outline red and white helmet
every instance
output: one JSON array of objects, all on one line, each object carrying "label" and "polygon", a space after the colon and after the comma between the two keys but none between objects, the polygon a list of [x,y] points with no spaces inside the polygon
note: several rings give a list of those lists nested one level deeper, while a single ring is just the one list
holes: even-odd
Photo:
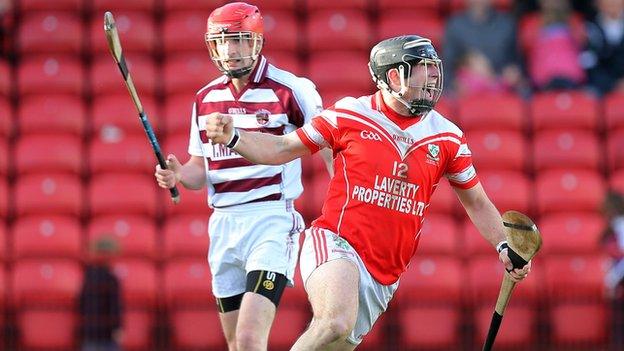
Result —
[{"label": "red and white helmet", "polygon": [[207,31],[205,35],[205,40],[211,57],[218,69],[230,77],[239,78],[251,72],[263,46],[263,19],[257,7],[243,2],[234,2],[215,9],[210,15],[207,22]]}]

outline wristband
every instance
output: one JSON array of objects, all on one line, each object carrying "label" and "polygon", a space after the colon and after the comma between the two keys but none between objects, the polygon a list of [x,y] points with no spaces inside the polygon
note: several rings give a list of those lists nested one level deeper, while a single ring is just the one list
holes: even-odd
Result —
[{"label": "wristband", "polygon": [[498,253],[499,253],[505,249],[509,249],[508,242],[505,240],[497,244],[496,249]]},{"label": "wristband", "polygon": [[240,139],[240,135],[238,129],[234,128],[231,139],[230,140],[227,144],[226,147],[231,149],[235,147],[238,143]]}]

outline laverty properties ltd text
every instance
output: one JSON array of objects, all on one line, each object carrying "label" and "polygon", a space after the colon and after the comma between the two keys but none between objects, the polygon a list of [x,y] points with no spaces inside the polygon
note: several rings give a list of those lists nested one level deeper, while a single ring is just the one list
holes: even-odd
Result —
[{"label": "laverty properties ltd text", "polygon": [[422,216],[425,206],[425,202],[416,202],[416,196],[419,186],[415,184],[404,181],[383,176],[376,175],[373,189],[361,186],[354,186],[352,194],[352,198],[362,202],[397,211],[407,214]]}]

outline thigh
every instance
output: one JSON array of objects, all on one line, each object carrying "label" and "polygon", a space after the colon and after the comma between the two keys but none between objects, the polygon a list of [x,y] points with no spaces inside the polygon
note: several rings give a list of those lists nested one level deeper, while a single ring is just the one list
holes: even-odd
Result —
[{"label": "thigh", "polygon": [[332,319],[339,318],[351,325],[355,323],[358,306],[358,296],[359,274],[357,266],[350,260],[338,258],[327,262],[316,268],[310,275],[305,285],[312,308],[314,317],[320,319],[328,318]]},{"label": "thigh", "polygon": [[243,330],[254,331],[265,337],[268,336],[276,311],[276,306],[269,300],[265,297],[255,293],[247,292],[243,298],[239,312],[237,328]]}]

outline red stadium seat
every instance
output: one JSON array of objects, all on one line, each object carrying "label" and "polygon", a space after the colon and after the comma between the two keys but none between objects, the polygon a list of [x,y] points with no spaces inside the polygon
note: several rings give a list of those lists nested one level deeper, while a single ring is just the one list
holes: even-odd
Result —
[{"label": "red stadium seat", "polygon": [[[101,96],[93,100],[92,125],[94,132],[102,134],[102,137],[110,140],[119,137],[121,133],[145,135],[142,125],[138,117],[138,113],[128,93],[120,94]],[[155,99],[149,96],[145,96],[140,98],[144,109],[147,114],[150,123],[155,132],[159,133],[159,111],[156,107],[156,103]]]},{"label": "red stadium seat", "polygon": [[15,222],[12,233],[13,241],[13,256],[15,259],[52,257],[63,258],[69,258],[80,259],[82,250],[82,229],[78,218],[66,216],[51,216],[43,215],[41,216],[33,216],[21,217]]},{"label": "red stadium seat", "polygon": [[567,212],[543,216],[539,222],[539,227],[542,237],[545,239],[542,248],[542,252],[550,254],[591,254],[601,251],[599,244],[604,226],[604,219],[598,214],[594,212]]},{"label": "red stadium seat", "polygon": [[264,2],[260,5],[258,5],[262,14],[264,14],[264,9],[276,10],[277,9],[283,10],[294,11],[298,10],[301,5],[301,1],[295,0],[273,0]]},{"label": "red stadium seat", "polygon": [[[513,1],[511,0],[495,0],[491,2],[493,3],[493,5],[498,9],[502,11],[509,10],[513,5]],[[451,11],[457,11],[464,10],[466,7],[466,3],[469,1],[463,0],[450,0],[450,3]]]},{"label": "red stadium seat", "polygon": [[300,307],[284,307],[280,305],[280,307],[277,311],[271,330],[268,348],[272,350],[285,350],[290,348],[304,331],[312,316],[310,312]]},{"label": "red stadium seat", "polygon": [[76,331],[78,323],[76,314],[73,310],[67,309],[41,309],[29,308],[26,310],[18,312],[17,317],[17,325],[19,332],[19,341],[20,349],[55,350],[76,350]]},{"label": "red stadium seat", "polygon": [[327,180],[329,180],[329,177],[324,159],[322,157],[319,153],[309,156],[305,156],[301,158],[302,172],[302,176],[307,179],[312,180],[318,177],[324,177],[327,173]]},{"label": "red stadium seat", "polygon": [[[624,169],[623,169],[616,172],[613,172],[610,177],[609,184],[610,187],[622,193],[624,193]],[[1,209],[0,212],[1,214]]]},{"label": "red stadium seat", "polygon": [[13,131],[13,119],[12,115],[13,115],[8,99],[0,98],[0,115],[7,117],[0,119],[0,137],[4,138],[12,135]]},{"label": "red stadium seat", "polygon": [[155,322],[153,313],[149,310],[134,310],[134,309],[123,313],[122,320],[122,328],[123,337],[121,343],[122,348],[125,350],[144,350],[153,349],[153,339],[152,334]]},{"label": "red stadium seat", "polygon": [[152,175],[139,175],[121,173],[117,174],[112,174],[98,175],[92,178],[88,193],[90,212],[92,216],[97,215],[118,214],[155,216],[157,211],[156,182]]},{"label": "red stadium seat", "polygon": [[9,150],[8,141],[3,139],[0,139],[0,177],[4,177],[6,176],[8,172],[9,158]]},{"label": "red stadium seat", "polygon": [[[110,94],[123,94],[127,95],[127,89],[117,66],[111,58],[104,55],[102,55],[92,63],[90,69],[91,86],[93,95],[96,96]],[[134,84],[141,99],[146,96],[153,97],[156,92],[157,80],[158,75],[156,66],[152,58],[146,55],[130,55],[126,60]]]},{"label": "red stadium seat", "polygon": [[604,163],[603,156],[604,152],[595,133],[590,131],[576,130],[549,130],[537,132],[534,136],[533,143],[533,154],[534,168],[537,173],[545,169],[580,168],[598,171]]},{"label": "red stadium seat", "polygon": [[522,132],[526,128],[527,114],[527,110],[522,99],[515,95],[510,94],[506,95],[496,94],[478,99],[472,98],[467,98],[461,99],[458,103],[458,113],[462,128],[466,131],[470,131],[476,129],[499,130],[508,130]]},{"label": "red stadium seat", "polygon": [[[523,53],[527,53],[531,51],[534,44],[535,43],[539,42],[538,36],[541,35],[540,31],[542,27],[542,19],[539,12],[534,12],[523,15],[518,24],[518,39]],[[585,31],[585,24],[582,15],[574,12],[568,21],[568,25],[571,27],[573,36],[578,45],[583,46],[588,34]]]},{"label": "red stadium seat", "polygon": [[429,305],[433,303],[442,303],[450,305],[458,305],[462,299],[463,286],[461,277],[463,273],[462,263],[459,259],[443,257],[444,256],[416,256],[412,261],[409,268],[401,277],[401,288],[397,290],[395,297],[398,304],[405,306],[418,304]]},{"label": "red stadium seat", "polygon": [[355,9],[364,11],[368,11],[370,6],[370,2],[366,0],[343,0],[339,1],[331,0],[315,0],[313,1],[305,1],[306,9],[309,12],[321,10],[342,9]]},{"label": "red stadium seat", "polygon": [[[169,138],[173,134],[180,135],[184,135],[184,142],[188,144],[189,134],[191,123],[191,115],[193,108],[194,98],[194,94],[176,94],[167,96],[163,110],[163,118],[162,122]],[[181,157],[182,155],[175,154],[177,157]],[[187,153],[185,147],[184,154]]]},{"label": "red stadium seat", "polygon": [[187,53],[171,55],[167,55],[163,68],[163,77],[164,81],[163,85],[165,94],[186,94],[190,97],[193,97],[197,91],[223,74],[219,71],[215,66],[211,60],[208,51],[200,53]]},{"label": "red stadium seat", "polygon": [[207,350],[223,350],[227,349],[226,341],[222,331],[216,306],[201,309],[197,308],[170,311],[171,331],[172,332],[171,339],[174,350],[196,349]]},{"label": "red stadium seat", "polygon": [[213,307],[217,306],[212,291],[210,270],[206,259],[187,258],[183,259],[168,260],[164,270],[164,296],[166,305],[170,308],[187,308],[196,309],[203,306]]},{"label": "red stadium seat", "polygon": [[[7,303],[7,294],[9,290],[8,285],[8,278],[4,267],[0,267],[0,312],[4,313]],[[0,326],[4,327],[5,323],[5,317],[0,315]],[[0,331],[0,335],[4,336],[4,332]]]},{"label": "red stadium seat", "polygon": [[426,11],[427,14],[440,12],[442,3],[446,1],[442,0],[423,0],[415,2],[409,2],[398,0],[377,0],[380,10],[386,11],[389,10],[406,9],[410,9]]},{"label": "red stadium seat", "polygon": [[[156,28],[153,17],[150,13],[139,11],[115,11],[114,15],[117,29],[120,35],[125,57],[130,58],[137,52],[148,54],[152,54],[157,43]],[[103,20],[103,16],[93,16],[91,20],[90,29],[91,50],[94,53],[108,54],[109,51],[107,42],[104,35],[102,26]]]},{"label": "red stadium seat", "polygon": [[135,259],[122,259],[115,261],[112,268],[115,275],[119,280],[122,292],[122,296],[124,304],[127,308],[152,308],[156,306],[158,288],[157,279],[157,272],[152,262],[147,260]]},{"label": "red stadium seat", "polygon": [[[7,242],[8,238],[6,225],[3,219],[0,223],[0,261],[4,261],[8,259],[10,252],[8,251]],[[1,280],[2,280],[3,284],[0,284],[0,300],[4,297],[4,291],[1,290],[7,285],[5,285],[4,275]],[[0,269],[0,274],[4,274],[4,270]],[[0,307],[4,305],[0,301]]]},{"label": "red stadium seat", "polygon": [[444,22],[435,15],[428,14],[419,10],[397,10],[395,11],[387,11],[383,12],[379,20],[377,35],[377,40],[381,40],[406,34],[407,33],[416,33],[421,36],[430,39],[435,47],[440,51],[444,34]]},{"label": "red stadium seat", "polygon": [[[498,295],[499,290],[504,274],[504,267],[498,258],[495,248],[491,247],[487,255],[471,257],[468,263],[468,267],[463,269],[467,271],[468,293],[471,305],[477,307],[482,306],[486,306],[490,308],[490,316]],[[542,277],[543,268],[540,269],[540,265],[536,264],[527,278],[517,285],[514,291],[512,301],[517,302],[521,305],[529,307],[533,306],[540,300],[541,292],[540,288],[543,284]],[[482,237],[472,239],[485,241]]]},{"label": "red stadium seat", "polygon": [[144,11],[147,13],[154,10],[156,4],[156,0],[135,0],[131,1],[117,0],[94,0],[92,4],[92,9],[95,10],[97,14],[99,14],[104,11],[107,11],[112,9],[116,10],[131,10]]},{"label": "red stadium seat", "polygon": [[295,203],[296,208],[304,217],[308,223],[319,217],[325,200],[329,185],[329,176],[326,171],[311,179],[303,181],[304,191],[302,195]]},{"label": "red stadium seat", "polygon": [[12,85],[11,69],[8,63],[4,60],[0,60],[0,95],[4,95],[7,96],[11,93]]},{"label": "red stadium seat", "polygon": [[[356,10],[337,10],[319,11],[310,13],[306,25],[307,41],[306,39],[307,49],[311,52],[318,52],[330,50],[370,50],[372,27],[365,12]],[[352,67],[358,67],[352,62],[345,62],[354,66]]]},{"label": "red stadium seat", "polygon": [[463,234],[463,242],[464,244],[463,249],[463,253],[465,257],[469,257],[471,258],[476,255],[491,255],[494,249],[492,245],[482,237],[478,230],[475,226],[469,219],[465,219],[463,223],[460,225],[460,229]]},{"label": "red stadium seat", "polygon": [[162,5],[166,13],[173,11],[181,10],[196,11],[206,13],[206,21],[211,11],[224,4],[226,2],[223,0],[187,0],[182,2],[178,0],[164,0]]},{"label": "red stadium seat", "polygon": [[87,112],[85,104],[79,96],[67,94],[46,94],[33,95],[20,99],[20,103],[17,112],[17,120],[21,134],[54,133],[67,133],[82,136],[85,129]]},{"label": "red stadium seat", "polygon": [[[537,333],[538,315],[535,309],[527,306],[516,306],[512,304],[505,309],[503,322],[497,335],[495,344],[497,349],[508,349],[508,348],[529,350],[536,345],[538,332]],[[496,299],[494,297],[490,305],[482,306],[474,311],[475,338],[475,345],[483,345],[490,325],[493,311],[493,305]],[[498,286],[493,289],[498,290]]]},{"label": "red stadium seat", "polygon": [[[300,271],[297,266],[295,269],[293,280],[294,278],[294,287],[290,287],[286,288],[284,292],[280,301],[280,306],[287,308],[292,308],[303,309],[310,313],[311,318],[311,306],[309,305],[308,298],[301,276]],[[301,234],[300,239],[300,243],[303,243],[304,236],[305,235]]]},{"label": "red stadium seat", "polygon": [[452,100],[443,96],[442,96],[435,106],[435,110],[447,119],[448,119],[454,123],[457,123],[459,118],[455,108],[456,106],[455,101]]},{"label": "red stadium seat", "polygon": [[130,257],[154,259],[158,258],[157,231],[153,220],[140,216],[113,215],[111,216],[101,216],[92,218],[87,229],[87,236],[88,242],[93,242],[99,238],[106,236],[110,236],[118,242],[120,251],[119,254],[123,257]]},{"label": "red stadium seat", "polygon": [[83,172],[83,162],[82,141],[79,137],[69,134],[50,134],[48,135],[24,135],[15,143],[15,159],[14,166],[18,174],[51,172],[56,173],[67,173],[79,175]]},{"label": "red stadium seat", "polygon": [[583,346],[592,349],[603,349],[607,341],[608,331],[610,326],[608,321],[607,306],[602,302],[596,303],[558,303],[551,308],[548,318],[548,324],[552,327],[551,335],[551,342],[556,346],[565,346],[576,349]]},{"label": "red stadium seat", "polygon": [[292,11],[265,11],[261,9],[264,21],[264,37],[267,39],[264,47],[265,52],[270,52],[279,50],[295,52],[298,48],[300,40],[299,35],[302,32],[297,19]]},{"label": "red stadium seat", "polygon": [[[8,216],[9,208],[9,196],[12,194],[9,194],[9,188],[7,184],[7,181],[5,177],[0,177],[0,218],[5,218]],[[11,203],[13,202],[12,200]]]},{"label": "red stadium seat", "polygon": [[444,306],[436,306],[420,307],[410,306],[401,308],[398,318],[398,324],[400,327],[400,341],[401,349],[423,349],[450,350],[454,349],[461,344],[460,332],[461,324],[460,312],[456,307]]},{"label": "red stadium seat", "polygon": [[209,240],[207,227],[208,223],[208,216],[204,215],[181,215],[179,216],[171,217],[166,223],[163,230],[163,256],[167,259],[187,257],[198,258],[204,258],[207,256]]},{"label": "red stadium seat", "polygon": [[18,178],[15,184],[15,191],[14,195],[15,205],[15,214],[19,216],[33,214],[41,214],[50,215],[54,214],[80,216],[83,211],[83,188],[79,176],[63,174],[51,174],[43,173],[23,176]]},{"label": "red stadium seat", "polygon": [[[168,134],[161,146],[164,155],[173,154],[181,163],[185,163],[190,157],[188,153],[189,135],[189,130],[183,131],[173,134]],[[190,129],[190,117],[187,118],[187,129]]]},{"label": "red stadium seat", "polygon": [[345,91],[363,91],[368,90],[373,91],[373,87],[367,67],[368,59],[368,55],[364,52],[357,51],[353,52],[343,51],[344,52],[321,53],[312,55],[309,61],[309,77],[317,86],[323,96],[326,91],[334,91],[338,90]]},{"label": "red stadium seat", "polygon": [[604,291],[604,278],[608,264],[606,258],[601,256],[589,255],[567,255],[565,256],[549,257],[544,261],[546,290],[550,299],[557,302],[585,300],[594,301],[601,301]]},{"label": "red stadium seat", "polygon": [[81,11],[83,7],[83,0],[59,0],[52,2],[48,0],[20,0],[19,3],[20,10],[25,12],[47,10],[60,10]]},{"label": "red stadium seat", "polygon": [[81,53],[83,46],[83,32],[81,18],[75,14],[70,12],[46,11],[28,13],[21,19],[17,34],[17,50],[23,55],[27,55],[39,53],[64,53],[78,55]]},{"label": "red stadium seat", "polygon": [[500,170],[522,171],[526,170],[527,162],[529,151],[529,145],[526,138],[520,131],[486,130],[472,130],[465,134],[471,151],[473,155],[473,162],[478,171],[495,169]]},{"label": "red stadium seat", "polygon": [[[166,13],[163,24],[163,33],[162,35],[163,49],[166,54],[174,54],[183,51],[206,51],[206,46],[202,43],[206,30],[206,23],[209,13],[191,10],[189,11],[178,11]],[[198,40],[188,40],[194,38]]]},{"label": "red stadium seat", "polygon": [[82,282],[82,273],[80,265],[77,261],[66,259],[23,259],[15,262],[12,272],[12,277],[13,301],[16,308],[41,306],[50,307],[72,307],[76,305],[76,300],[79,293]]},{"label": "red stadium seat", "polygon": [[192,214],[208,216],[212,213],[212,209],[209,208],[207,202],[207,193],[205,188],[201,190],[189,190],[178,184],[178,189],[180,193],[181,200],[179,204],[174,204],[170,197],[170,192],[162,188],[158,188],[158,195],[162,204],[164,212],[167,216],[185,214]]},{"label": "red stadium seat", "polygon": [[589,129],[596,129],[598,125],[598,100],[586,93],[578,91],[567,91],[565,92],[548,92],[536,94],[529,106],[531,111],[532,121],[533,130],[570,128]]},{"label": "red stadium seat", "polygon": [[450,185],[447,180],[441,179],[431,199],[430,205],[428,209],[431,213],[454,214],[458,211],[459,203],[456,195],[453,189]]},{"label": "red stadium seat", "polygon": [[606,128],[609,131],[619,128],[624,128],[624,93],[618,92],[610,94],[603,100],[604,106],[604,112],[605,116]]},{"label": "red stadium seat", "polygon": [[89,146],[89,169],[91,174],[98,174],[116,172],[134,172],[145,175],[151,175],[157,162],[146,136],[142,135],[126,135],[122,134],[112,138],[104,133],[101,133],[93,138]]},{"label": "red stadium seat", "polygon": [[608,133],[607,148],[607,152],[609,169],[613,171],[619,169],[624,169],[624,128],[617,131]]},{"label": "red stadium seat", "polygon": [[78,95],[83,93],[85,79],[82,66],[79,60],[71,56],[43,56],[31,57],[23,59],[17,70],[18,90],[19,94],[23,96],[36,93],[47,94],[51,92]]},{"label": "red stadium seat", "polygon": [[566,211],[594,211],[598,210],[605,190],[605,183],[599,173],[586,170],[547,170],[538,174],[536,180],[536,201],[538,211],[542,214],[549,212]]},{"label": "red stadium seat", "polygon": [[296,53],[288,51],[276,51],[268,51],[263,53],[267,59],[269,63],[276,67],[280,69],[285,70],[295,75],[305,77],[304,62],[298,57]]},{"label": "red stadium seat", "polygon": [[480,180],[490,199],[494,202],[500,211],[504,211],[514,209],[524,213],[532,211],[534,195],[533,183],[524,173],[511,171],[499,171],[491,170],[478,173]]},{"label": "red stadium seat", "polygon": [[459,242],[460,238],[458,228],[453,217],[449,215],[439,214],[432,214],[426,218],[423,224],[419,240],[418,249],[418,255],[445,254],[456,254],[460,246]]}]

